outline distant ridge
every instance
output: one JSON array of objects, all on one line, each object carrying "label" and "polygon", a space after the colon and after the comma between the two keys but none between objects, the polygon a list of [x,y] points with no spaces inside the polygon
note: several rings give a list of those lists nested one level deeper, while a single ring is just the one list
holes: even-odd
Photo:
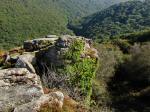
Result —
[{"label": "distant ridge", "polygon": [[[90,21],[88,21],[89,18],[87,18],[81,22],[81,25],[77,27],[74,27],[75,31],[80,34],[85,36],[88,37],[96,38],[100,39],[105,38],[105,39],[111,37],[128,33],[132,33],[138,31],[149,29],[150,29],[150,1],[148,0],[144,1],[146,2],[136,1],[130,1],[125,3],[121,3],[117,5],[114,5],[102,11],[91,16],[90,17]],[[79,28],[80,31],[78,32],[78,29],[75,28]]]}]

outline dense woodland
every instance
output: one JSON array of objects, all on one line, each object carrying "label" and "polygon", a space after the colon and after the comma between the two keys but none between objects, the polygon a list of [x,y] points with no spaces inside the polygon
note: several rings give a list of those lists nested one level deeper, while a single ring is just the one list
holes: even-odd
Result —
[{"label": "dense woodland", "polygon": [[100,39],[108,39],[111,37],[112,37],[124,34],[131,33],[143,30],[148,29],[150,28],[150,1],[148,0],[144,1],[146,2],[138,1],[130,1],[125,3],[121,3],[116,5],[114,5],[106,9],[88,17],[84,18],[82,19],[84,20],[80,20],[81,24],[78,23],[77,26],[73,27],[73,28],[75,31],[75,33],[83,35],[89,38]]},{"label": "dense woodland", "polygon": [[95,102],[92,106],[92,112],[97,112],[100,108],[100,112],[103,111],[107,110],[107,112],[113,112],[111,111],[120,112],[148,112],[150,111],[149,107],[150,103],[148,99],[150,96],[149,97],[150,89],[150,84],[149,80],[150,76],[150,67],[149,63],[150,57],[150,43],[149,41],[150,33],[149,31],[146,31],[142,32],[138,32],[126,35],[122,35],[121,38],[110,39],[112,40],[110,41],[105,41],[99,44],[95,44],[99,52],[99,59],[100,67],[98,68],[96,77],[93,84],[93,93],[92,97]]},{"label": "dense woodland", "polygon": [[63,34],[72,34],[72,30],[71,32],[67,27],[68,22],[75,21],[76,21],[77,18],[89,15],[97,11],[107,7],[115,3],[117,3],[121,1],[119,0],[113,0],[115,1],[107,0],[56,0],[18,0],[1,0],[0,3],[0,49],[9,49],[15,46],[21,45],[22,42],[27,39],[35,38],[40,37],[44,35],[51,34],[58,34],[56,35]]},{"label": "dense woodland", "polygon": [[58,10],[57,9],[57,5],[51,1],[44,0],[46,1],[44,2],[40,0],[30,0],[32,1],[24,0],[19,0],[21,1],[15,0],[2,0],[0,3],[0,13],[1,11],[0,18],[0,37],[1,48],[7,49],[21,44],[24,40],[36,37],[38,36],[39,37],[50,33],[53,34],[69,33],[70,31],[65,27],[67,24],[67,17],[66,17]]}]

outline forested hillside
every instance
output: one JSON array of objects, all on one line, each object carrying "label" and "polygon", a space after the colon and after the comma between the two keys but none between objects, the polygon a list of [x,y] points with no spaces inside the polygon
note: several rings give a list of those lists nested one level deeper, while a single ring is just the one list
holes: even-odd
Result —
[{"label": "forested hillside", "polygon": [[21,42],[29,38],[39,37],[44,35],[51,34],[58,34],[56,35],[63,34],[71,34],[71,31],[67,29],[68,20],[69,21],[73,21],[81,17],[86,16],[104,8],[116,3],[120,2],[120,0],[113,0],[115,1],[107,0],[1,0],[0,3],[0,49],[7,49],[16,46],[20,45]]},{"label": "forested hillside", "polygon": [[96,44],[98,52],[99,52],[99,60],[100,66],[97,71],[96,76],[96,78],[93,84],[93,93],[92,97],[94,101],[93,107],[91,112],[102,112],[106,110],[108,111],[106,112],[148,112],[150,111],[149,104],[150,104],[149,100],[146,100],[150,97],[149,92],[150,94],[150,83],[148,79],[150,78],[150,69],[149,65],[150,55],[150,31],[141,31],[143,32],[138,32],[126,35],[123,35],[118,38],[113,39]]},{"label": "forested hillside", "polygon": [[147,29],[150,29],[150,1],[148,0],[144,1],[146,2],[136,1],[130,1],[125,3],[121,3],[113,6],[93,15],[94,16],[90,16],[90,21],[87,20],[89,19],[88,17],[82,21],[82,25],[80,27],[78,26],[80,28],[79,31],[76,29],[75,28],[76,33],[82,34],[83,35],[87,37],[91,37],[100,39],[105,38],[105,39],[111,37],[118,35],[124,34],[126,33],[130,33]]},{"label": "forested hillside", "polygon": [[59,4],[59,6],[63,8],[68,14],[68,18],[71,19],[79,19],[79,18],[87,16],[101,10],[106,8],[114,4],[121,3],[119,2],[129,1],[127,0],[52,0],[55,2]]},{"label": "forested hillside", "polygon": [[38,36],[39,37],[50,33],[53,34],[69,33],[70,31],[66,28],[67,20],[63,13],[60,12],[56,4],[51,1],[43,0],[45,1],[37,0],[12,0],[1,0],[0,5],[0,33],[0,43],[2,43],[0,47],[3,48],[10,48],[14,46],[20,45],[21,42],[26,39],[31,38]]}]

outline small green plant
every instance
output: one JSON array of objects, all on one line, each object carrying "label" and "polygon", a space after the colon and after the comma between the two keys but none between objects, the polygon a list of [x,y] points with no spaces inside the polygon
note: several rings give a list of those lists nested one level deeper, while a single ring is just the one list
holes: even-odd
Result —
[{"label": "small green plant", "polygon": [[73,86],[71,87],[78,88],[82,95],[84,96],[85,104],[89,105],[90,103],[90,99],[92,92],[92,81],[95,75],[95,71],[97,64],[97,59],[95,58],[81,58],[81,54],[84,50],[84,42],[81,40],[76,39],[73,43],[69,49],[70,50],[66,53],[65,58],[71,60],[72,62],[72,63],[67,65],[65,69],[67,75],[68,74],[70,77],[69,83]]},{"label": "small green plant", "polygon": [[77,39],[75,40],[74,40],[68,51],[65,55],[65,59],[68,59],[73,61],[74,62],[79,61],[81,56],[82,51],[83,53],[84,46],[84,42],[81,40]]},{"label": "small green plant", "polygon": [[61,53],[60,53],[58,57],[62,59],[59,61],[63,61],[62,65],[60,66],[55,65],[55,63],[51,63],[47,66],[48,65],[42,65],[45,67],[49,69],[50,70],[44,71],[47,77],[44,77],[48,83],[48,87],[51,88],[63,89],[67,93],[73,98],[78,101],[83,103],[88,106],[89,106],[91,101],[92,87],[92,82],[95,76],[95,73],[97,66],[98,59],[93,57],[94,58],[88,57],[83,57],[80,55],[85,54],[85,48],[84,50],[85,45],[85,41],[83,39],[77,38],[72,38],[70,44],[68,48],[65,48],[65,52]]}]

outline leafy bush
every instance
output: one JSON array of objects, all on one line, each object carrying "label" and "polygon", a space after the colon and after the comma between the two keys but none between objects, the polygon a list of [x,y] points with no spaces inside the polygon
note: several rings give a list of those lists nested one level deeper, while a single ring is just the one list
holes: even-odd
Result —
[{"label": "leafy bush", "polygon": [[[76,87],[80,90],[77,91],[81,91],[82,97],[84,97],[85,103],[89,105],[90,101],[90,99],[92,92],[92,81],[95,75],[95,71],[97,64],[97,59],[95,58],[85,58],[81,59],[81,53],[82,53],[84,49],[83,50],[84,46],[84,42],[81,40],[76,40],[71,46],[67,54],[67,59],[70,59],[74,62],[71,64],[67,65],[66,69],[66,73],[70,76],[70,80],[69,82],[75,89]],[[69,52],[69,56],[68,54]]]},{"label": "leafy bush", "polygon": [[111,107],[118,111],[119,112],[139,112],[143,111],[146,112],[150,111],[149,106],[149,101],[146,99],[149,99],[150,89],[149,85],[150,85],[150,61],[150,43],[143,43],[142,45],[138,44],[136,44],[131,48],[130,52],[130,56],[124,60],[124,62],[119,65],[116,70],[115,74],[108,83],[108,90],[110,94],[111,102]]},{"label": "leafy bush", "polygon": [[96,79],[100,80],[104,80],[105,82],[109,81],[110,78],[113,77],[116,68],[119,63],[122,62],[123,54],[122,52],[117,46],[110,43],[105,43],[103,44],[96,44],[96,47],[99,53],[99,61],[100,65],[96,73]]},{"label": "leafy bush", "polygon": [[108,90],[108,86],[107,83],[112,79],[110,78],[114,77],[116,68],[122,60],[123,54],[117,46],[110,43],[105,43],[101,44],[96,44],[96,47],[99,53],[99,61],[100,65],[97,70],[96,72],[96,76],[92,85],[92,95],[93,105],[92,103],[91,108],[92,112],[106,111],[106,110],[111,112],[111,108],[109,107],[111,103],[111,98],[110,94]]},{"label": "leafy bush", "polygon": [[71,61],[76,62],[80,60],[81,58],[81,53],[83,52],[84,48],[84,42],[82,40],[78,40],[78,39],[74,41],[73,42],[71,46],[70,45],[68,52],[66,53],[64,58],[69,60],[73,60]]},{"label": "leafy bush", "polygon": [[150,35],[150,30],[144,30],[142,31],[141,31],[129,34],[122,35],[117,38],[119,38],[126,39],[133,43],[136,42],[145,42],[150,41],[150,37],[149,39]]},{"label": "leafy bush", "polygon": [[116,39],[112,41],[112,43],[120,48],[123,52],[124,53],[128,53],[129,51],[128,50],[130,49],[131,45],[128,40],[118,39]]},{"label": "leafy bush", "polygon": [[131,59],[128,60],[124,63],[123,68],[125,68],[121,71],[124,71],[126,74],[126,78],[127,76],[128,80],[130,80],[134,82],[138,82],[141,83],[143,82],[150,83],[149,78],[150,80],[150,64],[149,66],[150,60],[150,43],[148,43],[146,44],[141,46],[136,44],[132,47],[130,51],[132,56],[131,55]]},{"label": "leafy bush", "polygon": [[[44,84],[45,85],[50,88],[55,88],[63,90],[67,93],[74,99],[88,106],[89,106],[91,102],[92,86],[92,82],[95,76],[95,74],[97,66],[97,60],[99,60],[95,57],[91,58],[92,57],[83,57],[80,55],[84,53],[85,42],[83,39],[77,38],[73,38],[70,43],[68,48],[61,48],[58,46],[52,46],[52,49],[57,49],[64,50],[66,51],[57,55],[56,53],[57,58],[61,64],[61,66],[56,64],[51,61],[48,62],[48,63],[44,61],[46,58],[44,60],[43,57],[43,55],[38,57],[39,58],[38,61],[39,61],[43,59],[43,62],[41,61],[39,65],[43,68],[39,69],[43,80]],[[63,63],[60,62],[62,61]],[[42,69],[43,71],[40,70]]]}]

